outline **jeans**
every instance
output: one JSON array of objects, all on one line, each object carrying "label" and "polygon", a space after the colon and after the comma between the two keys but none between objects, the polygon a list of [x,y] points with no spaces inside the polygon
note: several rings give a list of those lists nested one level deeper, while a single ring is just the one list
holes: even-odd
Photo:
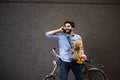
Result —
[{"label": "jeans", "polygon": [[60,80],[68,80],[68,74],[71,69],[75,77],[75,80],[83,80],[82,69],[82,65],[71,62],[65,62],[61,60],[60,61]]}]

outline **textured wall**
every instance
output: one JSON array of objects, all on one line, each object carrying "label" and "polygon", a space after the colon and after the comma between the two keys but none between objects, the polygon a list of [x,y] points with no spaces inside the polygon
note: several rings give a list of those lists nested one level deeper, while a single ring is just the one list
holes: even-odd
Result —
[{"label": "textured wall", "polygon": [[[0,3],[0,80],[41,80],[45,75],[51,71],[52,67],[52,62],[53,57],[50,53],[51,48],[56,47],[58,47],[57,42],[53,41],[54,40],[49,39],[45,36],[45,32],[54,29],[58,28],[62,26],[64,21],[67,20],[71,20],[75,22],[76,24],[76,28],[75,32],[81,35],[83,39],[85,51],[87,55],[91,58],[92,58],[94,63],[100,63],[104,65],[105,67],[103,70],[107,73],[110,80],[117,80],[119,79],[118,74],[120,66],[119,64],[120,40],[119,36],[120,32],[119,33],[120,21],[120,4],[118,3],[116,4],[112,3],[111,4],[112,0],[106,4],[107,1],[103,2],[99,4],[94,4],[90,3],[85,4],[87,1],[83,4],[69,3],[64,4],[62,3],[47,3],[17,2],[4,2],[4,1]],[[73,80],[73,77],[71,73],[70,75],[72,76],[70,80]]]}]

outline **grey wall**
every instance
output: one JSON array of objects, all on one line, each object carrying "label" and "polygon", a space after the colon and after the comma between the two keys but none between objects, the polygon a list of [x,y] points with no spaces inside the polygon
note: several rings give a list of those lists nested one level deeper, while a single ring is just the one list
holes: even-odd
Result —
[{"label": "grey wall", "polygon": [[[62,26],[64,21],[69,20],[73,20],[76,24],[76,28],[75,32],[80,35],[82,36],[84,44],[85,51],[88,57],[92,58],[93,59],[93,63],[99,63],[104,65],[105,67],[103,70],[108,74],[109,80],[118,80],[119,78],[120,64],[119,66],[120,54],[119,56],[120,50],[120,40],[119,36],[120,32],[119,33],[120,21],[120,3],[117,3],[117,0],[111,1],[113,0],[99,1],[99,2],[94,0],[90,2],[87,1],[83,3],[80,3],[84,1],[80,1],[77,4],[77,0],[73,1],[71,0],[70,3],[66,0],[67,3],[52,3],[48,2],[46,3],[40,2],[36,0],[36,2],[26,1],[28,2],[20,2],[25,0],[23,0],[16,2],[17,0],[13,2],[5,0],[7,2],[3,1],[0,3],[0,80],[41,80],[46,74],[50,72],[52,68],[52,63],[53,57],[50,53],[52,47],[58,47],[57,42],[53,41],[54,40],[49,39],[45,36],[45,32],[54,29],[56,29]],[[71,78],[69,79],[73,80],[73,76],[71,72]]]}]

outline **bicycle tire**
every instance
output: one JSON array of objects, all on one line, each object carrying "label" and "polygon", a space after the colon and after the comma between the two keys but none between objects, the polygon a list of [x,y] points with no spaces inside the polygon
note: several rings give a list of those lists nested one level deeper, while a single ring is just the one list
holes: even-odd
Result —
[{"label": "bicycle tire", "polygon": [[42,80],[55,80],[55,78],[53,77],[47,77]]},{"label": "bicycle tire", "polygon": [[95,68],[92,68],[88,69],[88,70],[84,75],[84,80],[108,80],[106,75],[101,69]]}]

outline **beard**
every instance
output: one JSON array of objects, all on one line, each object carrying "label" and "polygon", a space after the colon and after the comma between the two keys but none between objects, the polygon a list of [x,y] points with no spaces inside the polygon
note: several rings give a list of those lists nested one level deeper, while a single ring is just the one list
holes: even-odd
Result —
[{"label": "beard", "polygon": [[65,32],[66,34],[70,34],[72,30],[70,30],[66,29]]}]

